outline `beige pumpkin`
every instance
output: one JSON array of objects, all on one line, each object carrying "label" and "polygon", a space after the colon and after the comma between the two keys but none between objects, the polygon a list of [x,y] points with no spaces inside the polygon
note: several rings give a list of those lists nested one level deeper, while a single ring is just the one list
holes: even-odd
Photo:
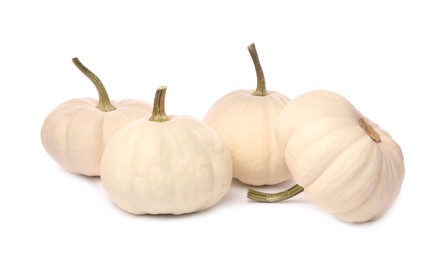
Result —
[{"label": "beige pumpkin", "polygon": [[202,122],[194,118],[186,116],[166,116],[164,108],[164,102],[166,87],[157,89],[154,105],[153,113],[150,119],[146,117],[137,120],[123,127],[108,144],[103,155],[101,165],[101,178],[103,186],[115,204],[122,209],[133,214],[181,214],[204,210],[219,202],[230,188],[232,177],[232,160],[229,152],[221,136]]},{"label": "beige pumpkin", "polygon": [[50,156],[60,165],[65,169],[71,172],[91,176],[100,176],[100,160],[105,146],[112,136],[123,126],[130,122],[143,116],[151,114],[152,106],[142,101],[131,99],[127,100],[110,102],[108,95],[101,81],[76,58],[72,61],[94,84],[99,94],[99,100],[91,98],[76,99],[72,99],[65,102],[56,107],[46,118],[41,129],[41,139],[44,147]]},{"label": "beige pumpkin", "polygon": [[250,90],[240,90],[232,92],[223,97],[214,104],[207,113],[204,120],[207,124],[219,132],[225,140],[231,152],[233,159],[233,171],[234,177],[247,184],[254,185],[268,185],[280,183],[291,178],[291,175],[284,161],[283,155],[279,148],[275,138],[275,125],[279,114],[284,107],[289,101],[287,97],[277,92],[266,91],[266,84],[262,68],[260,64],[255,45],[251,44],[248,48],[254,63],[258,82],[256,91]]},{"label": "beige pumpkin", "polygon": [[[401,149],[388,133],[360,113],[351,103],[341,96],[335,93],[327,91],[311,91],[291,101],[282,112],[278,120],[276,134],[280,146],[284,153],[287,164],[299,186],[293,187],[289,192],[294,195],[304,190],[307,197],[321,208],[348,222],[363,222],[376,219],[383,215],[392,205],[399,194],[404,177],[404,160]],[[256,197],[265,195],[259,193],[255,194],[251,192],[249,197]],[[275,200],[276,196],[271,196],[271,200]],[[282,197],[283,192],[276,195]]]}]

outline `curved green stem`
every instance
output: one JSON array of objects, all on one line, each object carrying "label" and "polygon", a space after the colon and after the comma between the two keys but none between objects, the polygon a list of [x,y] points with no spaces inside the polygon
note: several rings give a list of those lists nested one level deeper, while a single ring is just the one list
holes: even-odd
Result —
[{"label": "curved green stem", "polygon": [[149,120],[155,122],[164,122],[169,120],[169,119],[165,112],[165,98],[167,86],[162,86],[156,90],[152,114]]},{"label": "curved green stem", "polygon": [[80,71],[87,77],[92,81],[98,91],[99,99],[98,103],[96,107],[97,108],[104,112],[106,112],[116,110],[116,107],[111,104],[109,97],[106,90],[104,86],[98,77],[80,62],[76,57],[72,59],[73,62]]},{"label": "curved green stem", "polygon": [[253,43],[248,46],[248,50],[252,58],[256,72],[257,78],[257,86],[256,90],[253,94],[253,95],[258,96],[266,96],[266,84],[264,74],[261,66],[256,48],[254,43]]},{"label": "curved green stem", "polygon": [[289,199],[304,191],[304,190],[305,189],[297,184],[292,187],[284,191],[276,193],[267,193],[250,189],[248,191],[247,197],[252,200],[254,200],[260,202],[277,202]]}]

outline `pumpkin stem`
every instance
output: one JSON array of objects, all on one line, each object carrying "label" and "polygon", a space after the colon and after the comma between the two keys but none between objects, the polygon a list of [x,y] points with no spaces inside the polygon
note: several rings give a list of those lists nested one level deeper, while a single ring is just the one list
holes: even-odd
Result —
[{"label": "pumpkin stem", "polygon": [[116,107],[111,104],[109,97],[106,90],[104,86],[98,77],[80,62],[78,58],[76,58],[76,57],[72,59],[73,62],[80,71],[93,82],[97,90],[99,95],[99,99],[98,103],[96,107],[97,108],[104,112],[106,112],[116,110]]},{"label": "pumpkin stem", "polygon": [[168,116],[166,115],[164,106],[165,104],[165,96],[167,87],[165,86],[161,86],[163,87],[159,87],[156,91],[153,108],[152,114],[149,120],[155,122],[164,122],[169,120]]},{"label": "pumpkin stem", "polygon": [[284,191],[276,193],[267,193],[250,189],[248,191],[247,197],[252,200],[260,202],[264,202],[269,203],[283,201],[295,196],[300,193],[304,191],[304,188],[297,184],[294,185],[294,186]]},{"label": "pumpkin stem", "polygon": [[252,58],[254,65],[257,77],[257,87],[253,95],[258,96],[266,96],[266,84],[264,74],[261,66],[256,48],[254,43],[253,43],[248,46],[248,50]]},{"label": "pumpkin stem", "polygon": [[367,124],[363,118],[360,118],[359,120],[359,124],[361,128],[365,131],[370,138],[377,143],[381,142],[381,139],[379,135],[373,128],[371,125]]}]

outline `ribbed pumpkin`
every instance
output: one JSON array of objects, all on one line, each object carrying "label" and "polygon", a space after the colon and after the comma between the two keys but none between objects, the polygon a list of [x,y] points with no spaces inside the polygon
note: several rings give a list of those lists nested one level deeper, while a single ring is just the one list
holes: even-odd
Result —
[{"label": "ribbed pumpkin", "polygon": [[221,136],[201,121],[188,116],[167,116],[164,109],[165,87],[157,89],[154,105],[153,113],[150,119],[146,117],[136,120],[122,128],[107,145],[102,158],[101,169],[101,179],[105,189],[115,204],[122,209],[133,214],[180,214],[189,213],[206,209],[219,202],[229,189],[232,179],[232,160],[229,152]]},{"label": "ribbed pumpkin", "polygon": [[233,159],[233,169],[234,177],[247,184],[254,185],[266,185],[277,184],[292,178],[286,165],[282,154],[275,139],[275,124],[280,112],[289,101],[289,98],[277,92],[270,91],[266,91],[266,84],[262,68],[256,51],[255,44],[250,44],[248,49],[254,63],[258,81],[256,90],[240,90],[229,93],[217,101],[210,109],[203,120],[210,126],[219,132],[225,140],[231,152]]},{"label": "ribbed pumpkin", "polygon": [[[327,91],[312,91],[292,100],[281,113],[277,123],[276,134],[279,145],[284,152],[286,162],[299,186],[294,187],[289,191],[293,195],[300,192],[304,189],[305,195],[313,202],[321,208],[348,222],[363,222],[376,219],[383,215],[392,205],[399,194],[404,177],[404,160],[402,152],[399,146],[386,131],[382,130],[379,126],[364,116],[345,98],[335,93]],[[257,199],[264,194],[255,193],[251,191],[249,196]],[[279,193],[280,198],[287,193]],[[272,196],[270,200],[276,200],[276,196]]]},{"label": "ribbed pumpkin", "polygon": [[143,116],[151,114],[152,106],[141,100],[130,99],[119,101],[110,101],[104,86],[97,76],[89,70],[75,57],[72,62],[94,83],[99,95],[99,100],[92,98],[72,99],[65,102],[56,107],[46,118],[41,129],[41,137],[42,143],[48,154],[61,166],[68,171],[89,176],[100,176],[100,160],[105,146],[110,139],[119,129],[128,123]]}]

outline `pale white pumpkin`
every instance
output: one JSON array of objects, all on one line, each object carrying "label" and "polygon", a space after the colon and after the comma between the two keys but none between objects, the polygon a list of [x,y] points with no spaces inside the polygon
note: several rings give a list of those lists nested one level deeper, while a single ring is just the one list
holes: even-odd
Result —
[{"label": "pale white pumpkin", "polygon": [[[404,177],[404,159],[399,145],[392,139],[390,135],[364,116],[347,100],[338,94],[327,91],[311,91],[291,101],[280,114],[276,129],[276,136],[281,148],[284,152],[285,160],[297,183],[304,188],[304,192],[309,199],[321,208],[348,222],[363,222],[376,219],[383,215],[391,206],[399,194]],[[302,191],[296,187],[296,193]]]},{"label": "pale white pumpkin", "polygon": [[101,164],[101,178],[103,186],[115,204],[122,209],[133,214],[182,214],[198,211],[209,208],[218,202],[230,188],[232,177],[232,158],[221,136],[202,122],[194,118],[186,116],[166,116],[164,109],[164,100],[166,88],[162,86],[156,93],[153,114],[150,119],[145,117],[137,120],[127,125],[119,131],[109,143],[104,152]]},{"label": "pale white pumpkin", "polygon": [[254,185],[267,185],[278,184],[291,178],[291,175],[285,163],[283,155],[277,144],[275,137],[275,124],[280,112],[289,101],[289,98],[277,92],[267,91],[263,71],[254,44],[250,44],[248,49],[254,62],[257,75],[258,82],[256,91],[248,90],[240,90],[230,93],[223,97],[214,104],[207,113],[204,120],[207,124],[219,132],[225,140],[233,157],[233,171],[234,177],[247,184]]},{"label": "pale white pumpkin", "polygon": [[66,101],[58,106],[46,117],[41,130],[41,139],[44,147],[50,156],[61,166],[68,171],[89,176],[100,176],[100,161],[105,146],[110,139],[119,129],[128,123],[143,116],[151,115],[152,106],[143,101],[131,99],[120,101],[114,101],[110,102],[106,91],[102,83],[94,74],[81,64],[77,58],[73,58],[73,62],[86,76],[90,78],[97,88],[99,95],[99,101],[92,98],[74,99]]}]

